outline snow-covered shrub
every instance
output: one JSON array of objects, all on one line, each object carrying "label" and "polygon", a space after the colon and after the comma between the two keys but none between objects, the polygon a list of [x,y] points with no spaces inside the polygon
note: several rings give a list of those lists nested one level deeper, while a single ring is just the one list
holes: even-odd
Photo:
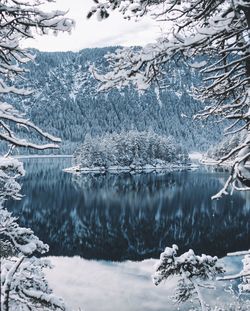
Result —
[{"label": "snow-covered shrub", "polygon": [[41,241],[34,234],[32,230],[28,228],[23,228],[18,225],[17,220],[3,206],[5,200],[9,198],[16,199],[20,199],[20,186],[16,180],[16,178],[23,175],[24,171],[22,165],[18,160],[9,158],[0,158],[0,248],[1,270],[0,286],[1,290],[1,311],[29,310],[33,311],[40,310],[44,311],[59,310],[67,310],[62,300],[53,295],[46,280],[43,270],[51,267],[48,261],[33,256],[38,253],[42,254],[48,251],[48,246]]},{"label": "snow-covered shrub", "polygon": [[[195,295],[198,299],[202,310],[207,310],[205,307],[205,303],[202,297],[200,290],[203,281],[213,280],[215,277],[224,273],[224,270],[222,266],[218,264],[218,258],[207,255],[202,254],[201,256],[195,255],[194,251],[190,249],[189,251],[179,256],[177,255],[178,247],[176,244],[171,247],[166,247],[165,251],[160,255],[160,259],[156,267],[156,271],[153,277],[153,281],[155,285],[159,285],[163,281],[167,279],[172,276],[177,276],[178,280],[177,287],[174,298],[178,302],[184,302]],[[208,287],[207,283],[205,287]]]},{"label": "snow-covered shrub", "polygon": [[147,132],[145,131],[141,132],[132,130],[127,132],[107,134],[106,135],[92,138],[91,137],[87,137],[82,145],[75,151],[74,155],[75,163],[81,167],[102,167],[107,168],[111,166],[129,166],[136,165],[134,166],[150,164],[153,165],[169,163],[183,163],[187,161],[188,157],[186,150],[176,143],[173,138],[159,135],[151,131]]},{"label": "snow-covered shrub", "polygon": [[[66,310],[63,302],[52,295],[42,270],[49,265],[38,258],[32,257],[37,253],[43,254],[49,247],[37,238],[31,229],[21,228],[13,217],[3,206],[5,200],[9,198],[20,199],[20,185],[16,182],[16,178],[24,174],[22,164],[15,160],[8,157],[16,147],[32,148],[36,150],[42,150],[58,148],[58,143],[62,140],[45,132],[24,116],[23,109],[19,106],[20,110],[12,104],[8,95],[12,94],[25,96],[33,91],[19,85],[19,77],[27,71],[24,65],[35,57],[26,49],[22,48],[21,42],[28,38],[34,38],[38,35],[44,35],[50,32],[56,34],[61,31],[69,33],[75,22],[63,16],[67,13],[59,10],[48,12],[43,11],[43,4],[52,2],[49,0],[5,0],[1,2],[0,37],[1,44],[0,71],[0,92],[1,96],[0,103],[0,140],[7,143],[9,149],[5,157],[0,157],[0,240],[1,270],[0,291],[1,311]],[[39,144],[32,142],[33,135],[37,135],[43,140]],[[22,136],[23,132],[19,129],[24,129],[29,132],[28,139]],[[43,143],[47,139],[50,143]]]},{"label": "snow-covered shrub", "polygon": [[54,310],[67,310],[62,299],[55,296],[49,286],[43,271],[46,268],[51,268],[51,263],[47,260],[34,257],[29,258],[24,256],[20,257],[14,257],[2,260],[1,280],[2,292],[1,306],[3,311],[22,310],[26,311],[31,310],[51,311]]},{"label": "snow-covered shrub", "polygon": [[0,205],[6,200],[9,198],[19,199],[21,197],[19,191],[20,193],[20,186],[18,182],[16,180],[17,177],[22,176],[25,174],[22,163],[17,160],[17,159],[6,157],[0,157]]}]

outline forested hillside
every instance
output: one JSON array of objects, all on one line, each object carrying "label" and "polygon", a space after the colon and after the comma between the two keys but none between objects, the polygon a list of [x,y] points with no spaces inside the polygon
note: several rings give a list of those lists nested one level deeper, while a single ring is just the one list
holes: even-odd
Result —
[{"label": "forested hillside", "polygon": [[118,132],[134,129],[141,131],[146,130],[152,130],[156,133],[174,137],[176,141],[180,143],[189,150],[205,150],[220,137],[221,130],[208,122],[193,121],[192,116],[201,108],[202,104],[195,101],[189,94],[189,88],[198,81],[198,77],[183,63],[172,62],[170,66],[166,80],[166,87],[160,91],[154,87],[142,94],[131,88],[120,90],[113,90],[107,93],[101,93],[97,91],[97,82],[89,71],[89,65],[94,64],[101,66],[106,66],[104,55],[115,48],[104,48],[86,49],[76,53],[72,52],[60,52],[48,53],[36,51],[36,62],[27,64],[29,71],[26,75],[27,80],[19,82],[35,90],[33,94],[24,98],[12,95],[11,102],[26,112],[32,121],[48,132],[63,138],[61,153],[72,153],[77,145],[83,141],[86,134],[94,136],[110,132]]}]

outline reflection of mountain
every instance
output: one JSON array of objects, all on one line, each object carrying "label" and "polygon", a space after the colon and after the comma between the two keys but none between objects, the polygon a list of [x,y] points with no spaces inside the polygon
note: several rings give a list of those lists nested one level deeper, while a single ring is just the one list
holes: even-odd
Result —
[{"label": "reflection of mountain", "polygon": [[36,233],[51,246],[50,255],[80,255],[86,258],[95,258],[119,260],[158,257],[160,252],[165,246],[174,243],[178,244],[182,249],[194,248],[197,253],[204,252],[221,256],[230,251],[249,248],[249,201],[245,202],[241,195],[227,197],[220,201],[212,202],[210,198],[220,187],[220,178],[225,178],[227,173],[203,170],[170,173],[161,175],[153,174],[132,175],[128,174],[112,175],[95,175],[73,176],[58,170],[69,165],[66,160],[32,160],[26,176],[23,181],[23,191],[27,196],[20,202],[15,202],[10,204],[15,215],[20,215],[22,225],[30,226]]}]

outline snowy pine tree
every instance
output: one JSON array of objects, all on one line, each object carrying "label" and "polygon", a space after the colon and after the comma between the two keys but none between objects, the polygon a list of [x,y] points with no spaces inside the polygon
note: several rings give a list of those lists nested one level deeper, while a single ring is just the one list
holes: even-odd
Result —
[{"label": "snowy pine tree", "polygon": [[218,264],[218,258],[205,255],[199,256],[194,254],[193,249],[177,257],[178,248],[175,244],[171,247],[173,248],[167,247],[160,257],[160,259],[155,268],[156,272],[153,276],[153,281],[155,285],[159,285],[163,281],[172,276],[177,276],[178,279],[177,288],[173,299],[178,302],[184,302],[194,297],[197,298],[202,311],[208,310],[201,293],[200,288],[213,288],[213,284],[209,285],[204,281],[213,281],[218,276],[222,275],[224,271],[223,267]]},{"label": "snowy pine tree", "polygon": [[106,134],[99,137],[87,138],[82,145],[78,147],[74,155],[75,163],[79,169],[100,167],[99,168],[107,169],[113,167],[122,168],[126,167],[132,169],[142,169],[143,166],[150,165],[153,167],[159,167],[163,168],[168,166],[168,164],[186,164],[188,160],[188,155],[186,150],[175,142],[172,138],[159,135],[153,132],[141,132],[133,130],[133,131],[122,132],[121,134],[114,133],[112,134]]},{"label": "snowy pine tree", "polygon": [[[31,229],[19,227],[16,219],[2,206],[8,198],[20,199],[20,186],[15,179],[24,174],[23,166],[16,160],[9,157],[14,147],[27,147],[39,150],[57,148],[59,139],[43,131],[30,121],[11,104],[3,100],[3,95],[9,94],[24,95],[30,94],[31,90],[22,88],[17,85],[17,78],[27,70],[22,65],[34,58],[28,51],[21,48],[20,43],[25,39],[34,37],[35,33],[44,35],[50,31],[56,32],[61,31],[70,31],[73,24],[72,20],[65,18],[63,11],[45,12],[40,9],[41,5],[48,1],[33,0],[29,1],[25,0],[6,0],[1,2],[0,37],[1,46],[0,53],[0,91],[1,96],[0,107],[0,140],[8,143],[9,151],[5,156],[0,158],[0,233],[1,277],[0,283],[1,291],[1,310],[5,311],[26,310],[67,310],[62,300],[54,296],[45,278],[44,269],[50,266],[47,261],[34,257],[38,253],[42,254],[48,250],[48,246],[37,238]],[[47,144],[42,143],[38,144],[20,137],[20,128],[36,132],[41,138],[52,142]]]}]

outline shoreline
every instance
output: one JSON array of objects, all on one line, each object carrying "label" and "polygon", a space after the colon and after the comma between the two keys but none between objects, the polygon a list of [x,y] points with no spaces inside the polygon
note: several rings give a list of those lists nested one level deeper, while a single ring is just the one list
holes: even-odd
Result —
[{"label": "shoreline", "polygon": [[37,158],[73,158],[73,155],[17,155],[13,156],[13,158],[18,159],[22,159]]},{"label": "shoreline", "polygon": [[124,173],[128,173],[139,172],[146,173],[168,171],[170,172],[178,170],[182,170],[195,169],[199,167],[200,166],[193,163],[188,163],[190,164],[177,165],[179,164],[172,164],[159,166],[155,166],[147,164],[145,165],[136,167],[136,166],[131,167],[127,166],[121,167],[123,166],[111,166],[107,168],[103,167],[86,167],[80,168],[79,166],[75,166],[67,168],[64,169],[65,172],[75,174],[79,174],[100,173],[117,173],[115,174]]}]

